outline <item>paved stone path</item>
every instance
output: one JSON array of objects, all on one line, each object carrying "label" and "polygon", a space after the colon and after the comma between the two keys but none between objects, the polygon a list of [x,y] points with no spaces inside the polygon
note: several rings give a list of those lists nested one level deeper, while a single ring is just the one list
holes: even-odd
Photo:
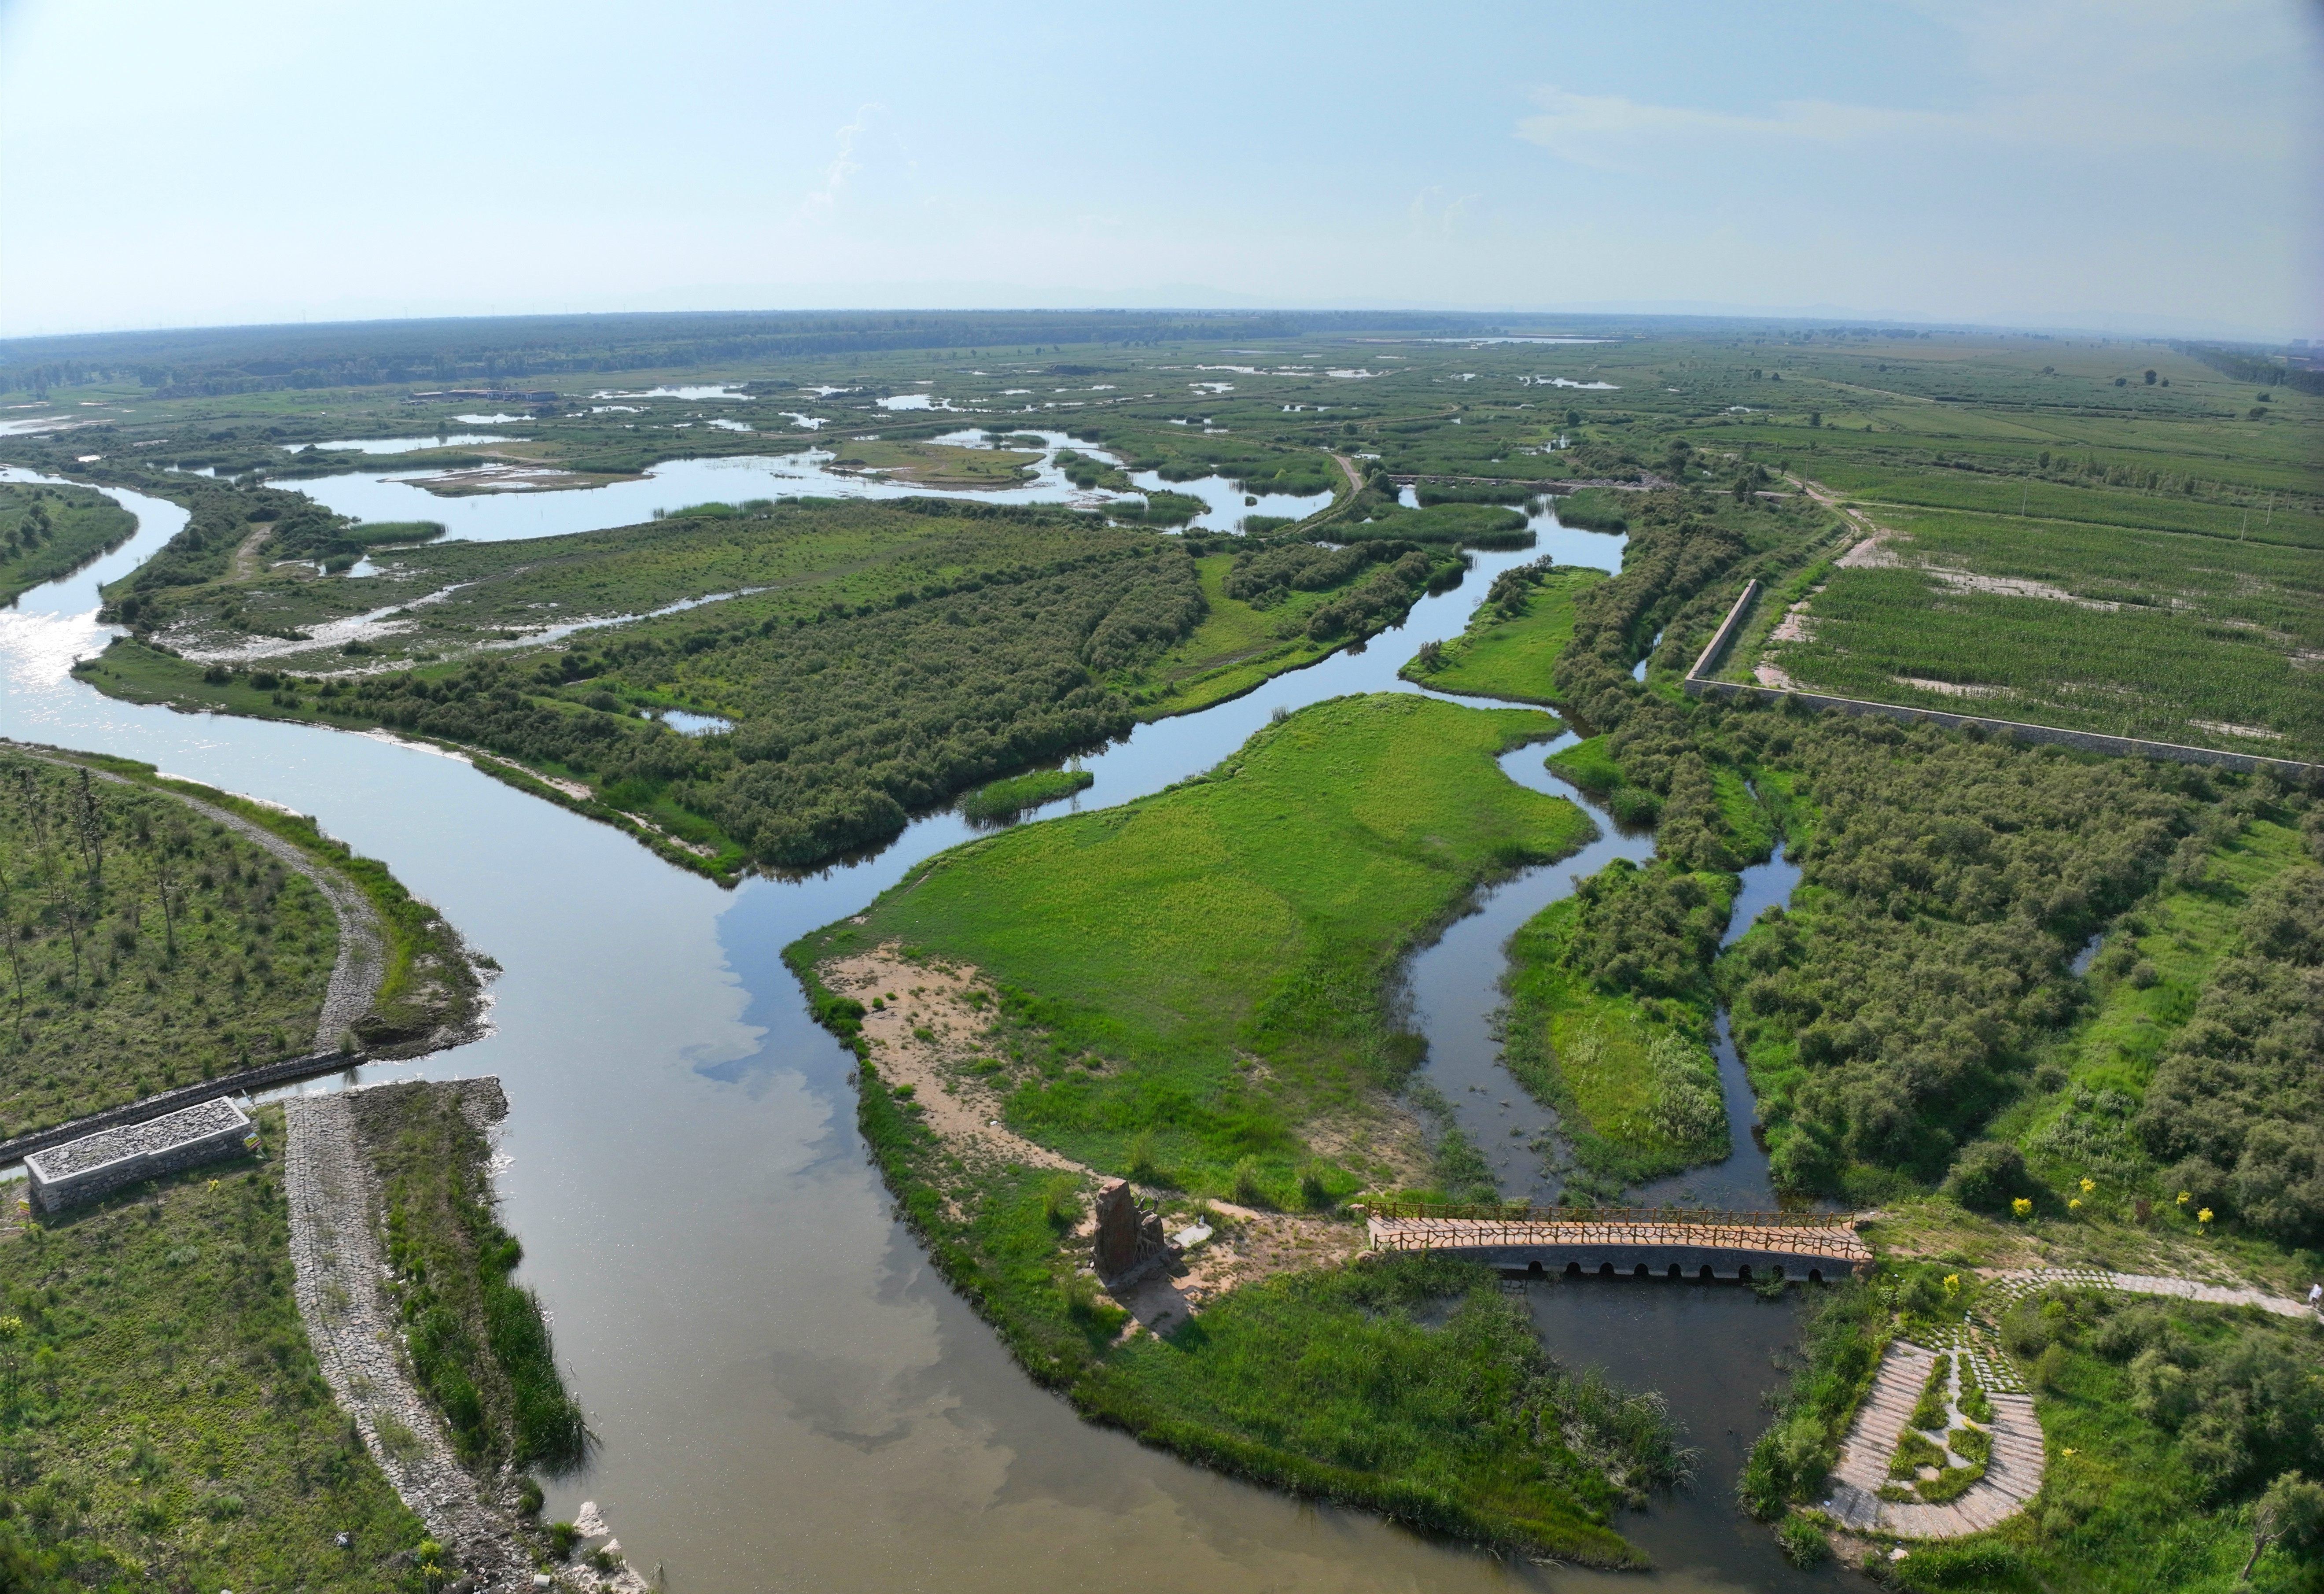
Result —
[{"label": "paved stone path", "polygon": [[2272,1295],[2253,1287],[2218,1284],[2173,1276],[2126,1274],[2089,1268],[2045,1268],[2000,1271],[1987,1275],[1988,1284],[1997,1288],[2006,1302],[2052,1285],[2101,1288],[2135,1294],[2166,1296],[2222,1305],[2251,1305],[2278,1315],[2295,1318],[2314,1317],[2316,1312],[2301,1301]]},{"label": "paved stone path", "polygon": [[[1955,1502],[1944,1505],[1886,1501],[1878,1497],[1899,1440],[1932,1368],[1936,1351],[1900,1340],[1892,1346],[1846,1440],[1823,1509],[1850,1528],[1920,1538],[1954,1537],[1991,1528],[2023,1508],[2041,1487],[2045,1460],[2044,1441],[2029,1395],[2001,1390],[1985,1377],[1983,1367],[2000,1358],[1976,1357],[1996,1420],[1989,1425],[1993,1450],[1984,1477]],[[1949,1384],[1957,1428],[1960,1382],[1957,1366]]]},{"label": "paved stone path", "polygon": [[[346,1094],[296,1097],[286,1103],[285,1176],[298,1305],[325,1379],[399,1495],[481,1589],[530,1589],[533,1566],[518,1543],[505,1511],[480,1498],[477,1486],[458,1465],[433,1410],[414,1387],[402,1362],[398,1322],[379,1285],[387,1272],[373,1225],[371,1179],[355,1138]],[[383,1438],[383,1425],[398,1442],[392,1448]]]}]

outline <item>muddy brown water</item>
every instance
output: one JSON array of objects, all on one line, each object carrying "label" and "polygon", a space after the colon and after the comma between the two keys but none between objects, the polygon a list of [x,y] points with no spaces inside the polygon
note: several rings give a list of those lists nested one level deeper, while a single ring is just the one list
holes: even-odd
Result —
[{"label": "muddy brown water", "polygon": [[[1807,1583],[1729,1504],[1730,1485],[1798,1310],[1729,1285],[1596,1280],[1526,1286],[1545,1341],[1556,1355],[1665,1392],[1706,1454],[1702,1483],[1620,1523],[1662,1567],[1642,1578],[1513,1562],[1232,1481],[1087,1424],[1020,1376],[987,1328],[944,1286],[901,1225],[855,1134],[848,1055],[808,1020],[778,952],[793,937],[857,909],[917,861],[970,833],[955,814],[931,815],[872,859],[728,892],[669,867],[616,832],[525,797],[450,758],[346,732],[139,708],[104,698],[68,674],[72,659],[102,649],[95,588],[132,569],[184,523],[175,505],[121,492],[141,528],[127,545],[0,613],[0,735],[143,758],[168,772],[292,806],[394,870],[502,963],[491,1036],[451,1054],[354,1070],[357,1080],[498,1074],[512,1101],[501,1191],[600,1445],[590,1469],[551,1488],[552,1514],[597,1500],[637,1565],[680,1593],[769,1589],[1019,1590],[1033,1578],[1083,1590],[1143,1589],[1160,1580],[1212,1589],[1775,1589]],[[1541,549],[1478,556],[1463,587],[1422,601],[1402,629],[1202,714],[1153,725],[1084,762],[1099,777],[1077,806],[1119,802],[1211,765],[1280,709],[1353,690],[1406,690],[1393,672],[1423,640],[1457,635],[1495,572],[1543,553],[1611,569],[1621,542],[1543,521]],[[1488,1014],[1500,938],[1591,861],[1582,857],[1508,883],[1414,963],[1411,981],[1442,1084],[1493,1077]],[[1517,779],[1544,782],[1538,747],[1506,761]],[[1524,1100],[1501,1075],[1489,1099]]]}]

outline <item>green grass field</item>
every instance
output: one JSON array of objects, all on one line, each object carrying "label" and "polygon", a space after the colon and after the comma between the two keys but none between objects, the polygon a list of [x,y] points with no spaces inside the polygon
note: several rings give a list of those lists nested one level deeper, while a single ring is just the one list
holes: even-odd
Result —
[{"label": "green grass field", "polygon": [[1574,805],[1515,786],[1492,762],[1508,746],[1552,733],[1555,721],[1529,710],[1476,710],[1407,696],[1332,700],[1267,728],[1210,776],[1122,807],[1030,825],[949,852],[870,908],[866,923],[835,926],[807,942],[815,959],[894,941],[921,954],[959,960],[1038,999],[1038,1022],[1063,1052],[1097,1052],[1110,1066],[1060,1081],[1032,1078],[1010,1096],[1009,1122],[1027,1134],[1099,1169],[1127,1170],[1131,1141],[1146,1134],[1185,1188],[1227,1192],[1239,1161],[1256,1156],[1270,1186],[1287,1190],[1305,1154],[1298,1126],[1325,1110],[1358,1111],[1410,1064],[1381,1011],[1382,987],[1396,961],[1487,877],[1571,851],[1590,824]]},{"label": "green grass field", "polygon": [[1604,578],[1602,572],[1581,568],[1555,571],[1530,589],[1522,614],[1506,616],[1491,606],[1481,607],[1464,635],[1442,648],[1441,661],[1433,670],[1419,657],[1403,666],[1402,675],[1443,692],[1546,705],[1552,702],[1552,672],[1574,628],[1573,594]]},{"label": "green grass field", "polygon": [[[311,1356],[293,1300],[287,1213],[274,1166],[244,1160],[166,1178],[36,1226],[0,1231],[0,1558],[13,1537],[53,1570],[33,1577],[31,1590],[152,1585],[200,1589],[321,1588],[421,1594],[421,1578],[406,1556],[425,1536],[334,1404]],[[260,1119],[269,1145],[281,1145],[280,1113],[270,1108]]]}]

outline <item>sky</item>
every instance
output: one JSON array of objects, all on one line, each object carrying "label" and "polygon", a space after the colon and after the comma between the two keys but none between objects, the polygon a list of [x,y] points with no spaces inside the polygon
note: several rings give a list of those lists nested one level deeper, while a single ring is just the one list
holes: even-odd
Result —
[{"label": "sky", "polygon": [[1895,0],[1470,4],[965,4],[532,0],[0,0],[0,336],[145,327],[569,310],[1130,306],[1768,312],[2271,338],[2324,331],[2324,2],[2310,0]]}]

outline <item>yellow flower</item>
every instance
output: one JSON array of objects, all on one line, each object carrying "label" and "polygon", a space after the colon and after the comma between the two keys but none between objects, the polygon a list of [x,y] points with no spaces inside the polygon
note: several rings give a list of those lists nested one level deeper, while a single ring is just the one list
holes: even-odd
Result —
[{"label": "yellow flower", "polygon": [[2210,1222],[2214,1216],[2213,1210],[2208,1208],[2202,1208],[2198,1214],[2199,1224],[2207,1224]]},{"label": "yellow flower", "polygon": [[2082,1204],[2081,1198],[2077,1197],[2070,1199],[2068,1205],[2070,1209],[2078,1209]]},{"label": "yellow flower", "polygon": [[2074,1448],[2063,1448],[2061,1452],[2062,1457],[2072,1457],[2078,1453]]},{"label": "yellow flower", "polygon": [[1958,1293],[1960,1287],[1960,1276],[1956,1274],[1945,1276],[1942,1282],[1943,1287],[1949,1296]]},{"label": "yellow flower", "polygon": [[2019,1219],[2030,1219],[2033,1209],[2033,1201],[2028,1198],[2019,1197],[2012,1200],[2012,1211]]},{"label": "yellow flower", "polygon": [[2095,1182],[2088,1177],[2084,1177],[2080,1182],[2080,1187],[2084,1196],[2095,1192]]},{"label": "yellow flower", "polygon": [[2177,1204],[2183,1207],[2189,1203],[2191,1199],[2190,1192],[2181,1191],[2176,1197]]}]

